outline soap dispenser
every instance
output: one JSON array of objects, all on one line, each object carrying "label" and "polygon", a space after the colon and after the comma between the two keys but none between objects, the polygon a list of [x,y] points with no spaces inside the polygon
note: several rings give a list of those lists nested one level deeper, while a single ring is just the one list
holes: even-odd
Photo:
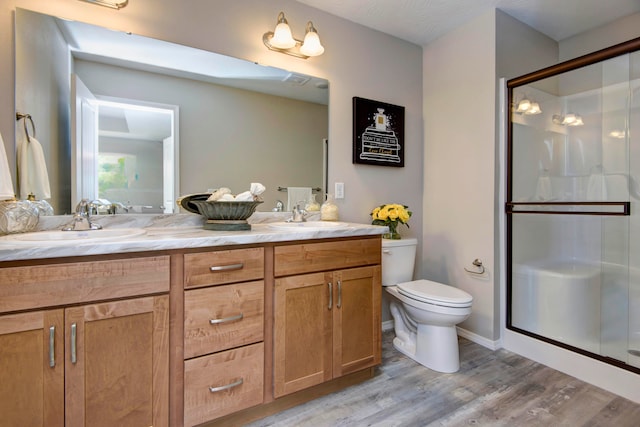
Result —
[{"label": "soap dispenser", "polygon": [[326,201],[322,204],[321,209],[321,220],[326,221],[338,221],[338,206],[334,202],[333,195],[327,193],[326,197]]},{"label": "soap dispenser", "polygon": [[316,212],[320,211],[320,206],[318,202],[316,200],[316,196],[315,194],[311,194],[305,206],[305,210],[308,212]]}]

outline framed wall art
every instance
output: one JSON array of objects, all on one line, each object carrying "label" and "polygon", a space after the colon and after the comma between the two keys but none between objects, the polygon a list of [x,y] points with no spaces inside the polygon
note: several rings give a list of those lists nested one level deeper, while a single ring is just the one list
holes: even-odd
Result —
[{"label": "framed wall art", "polygon": [[357,97],[353,97],[353,163],[397,167],[404,167],[404,126],[405,116],[404,107]]}]

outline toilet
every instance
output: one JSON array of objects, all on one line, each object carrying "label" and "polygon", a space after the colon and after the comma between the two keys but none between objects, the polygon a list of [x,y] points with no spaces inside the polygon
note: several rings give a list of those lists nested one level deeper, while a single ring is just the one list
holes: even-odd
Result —
[{"label": "toilet", "polygon": [[459,370],[459,352],[456,325],[470,317],[473,297],[461,289],[428,280],[412,280],[416,253],[417,239],[409,238],[398,240],[382,239],[382,285],[391,296],[390,303],[390,311],[394,321],[395,337],[392,343],[397,350],[426,367],[439,372],[451,373]]}]

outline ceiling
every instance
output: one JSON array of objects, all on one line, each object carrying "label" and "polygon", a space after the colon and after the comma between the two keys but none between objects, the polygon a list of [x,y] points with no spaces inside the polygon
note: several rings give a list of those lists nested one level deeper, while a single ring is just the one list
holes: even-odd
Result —
[{"label": "ceiling", "polygon": [[[448,32],[493,9],[497,8],[555,40],[559,41],[597,27],[607,24],[624,16],[640,12],[640,0],[392,0],[297,0],[297,1],[367,27],[375,29],[422,46],[429,44]],[[318,31],[322,36],[322,28],[318,27]]]}]

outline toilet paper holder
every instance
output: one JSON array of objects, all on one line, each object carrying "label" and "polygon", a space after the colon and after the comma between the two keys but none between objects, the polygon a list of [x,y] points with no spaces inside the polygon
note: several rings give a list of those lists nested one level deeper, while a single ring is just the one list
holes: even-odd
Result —
[{"label": "toilet paper holder", "polygon": [[465,267],[464,268],[465,271],[471,274],[480,275],[481,275],[485,273],[485,268],[483,265],[482,260],[481,260],[477,258],[472,262],[472,264],[476,269],[477,267],[477,271],[470,270]]}]

